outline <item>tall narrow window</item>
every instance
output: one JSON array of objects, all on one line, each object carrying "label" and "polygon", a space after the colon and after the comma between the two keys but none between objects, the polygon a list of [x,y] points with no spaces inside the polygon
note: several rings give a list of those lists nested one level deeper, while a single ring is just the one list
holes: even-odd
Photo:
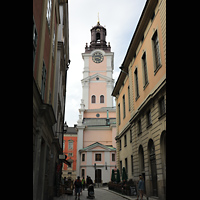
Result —
[{"label": "tall narrow window", "polygon": [[128,177],[128,162],[126,157],[125,159],[125,167],[127,175]]},{"label": "tall narrow window", "polygon": [[165,106],[164,97],[162,97],[159,101],[159,105],[160,115],[163,115],[165,112]]},{"label": "tall narrow window", "polygon": [[96,103],[96,96],[94,95],[92,95],[91,100],[92,103]]},{"label": "tall narrow window", "polygon": [[100,33],[97,33],[96,36],[96,42],[100,42]]},{"label": "tall narrow window", "polygon": [[85,161],[85,154],[82,154],[82,161]]},{"label": "tall narrow window", "polygon": [[135,80],[135,87],[136,97],[136,101],[139,97],[139,91],[138,78],[138,71],[136,67],[134,74]]},{"label": "tall narrow window", "polygon": [[74,141],[70,140],[68,142],[68,149],[71,149],[72,151],[73,147],[73,142]]},{"label": "tall narrow window", "polygon": [[85,169],[82,169],[82,177],[85,177]]},{"label": "tall narrow window", "polygon": [[127,117],[126,116],[125,105],[125,95],[123,95],[123,118]]},{"label": "tall narrow window", "polygon": [[129,112],[131,108],[130,107],[130,102],[131,104],[130,97],[130,87],[128,85],[128,96],[129,108]]},{"label": "tall narrow window", "polygon": [[141,132],[142,133],[141,120],[142,119],[138,120],[138,136]]},{"label": "tall narrow window", "polygon": [[52,43],[53,46],[52,51],[52,56],[54,60],[55,45],[55,28],[54,26],[54,31]]},{"label": "tall narrow window", "polygon": [[147,66],[146,53],[145,51],[142,57],[143,70],[143,74],[144,82],[143,81],[144,85],[144,87],[143,85],[144,89],[145,89],[148,83],[148,79]]},{"label": "tall narrow window", "polygon": [[50,28],[51,20],[51,16],[52,4],[52,0],[48,0],[47,5],[47,11],[46,16],[48,24],[49,30]]},{"label": "tall narrow window", "polygon": [[125,134],[124,136],[124,147],[128,146],[127,145],[127,138]]},{"label": "tall narrow window", "polygon": [[120,172],[122,175],[122,161],[120,161]]},{"label": "tall narrow window", "polygon": [[43,62],[42,75],[41,91],[41,96],[43,101],[44,100],[45,90],[46,76],[46,69],[45,64],[43,59]]},{"label": "tall narrow window", "polygon": [[118,104],[118,120],[119,126],[121,123],[120,110],[120,104]]},{"label": "tall narrow window", "polygon": [[104,103],[104,95],[101,95],[100,98],[100,103]]},{"label": "tall narrow window", "polygon": [[151,116],[151,112],[150,109],[147,113],[147,126],[151,125],[152,123]]},{"label": "tall narrow window", "polygon": [[130,128],[130,143],[132,143],[132,130]]},{"label": "tall narrow window", "polygon": [[115,154],[113,152],[112,157],[112,161],[115,161]]},{"label": "tall narrow window", "polygon": [[133,168],[133,155],[131,155],[131,171],[133,176],[133,171],[134,173]]},{"label": "tall narrow window", "polygon": [[156,74],[156,73],[161,66],[160,52],[159,47],[158,34],[156,30],[152,38],[153,43],[154,61],[155,64],[154,69],[154,74]]},{"label": "tall narrow window", "polygon": [[36,53],[37,41],[37,33],[36,26],[33,18],[33,68],[34,70],[35,57]]}]

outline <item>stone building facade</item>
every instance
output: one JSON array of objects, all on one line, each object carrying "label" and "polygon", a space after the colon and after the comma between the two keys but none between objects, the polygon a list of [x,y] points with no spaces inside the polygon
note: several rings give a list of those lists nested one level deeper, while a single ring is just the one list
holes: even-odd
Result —
[{"label": "stone building facade", "polygon": [[71,163],[69,167],[67,164],[65,164],[63,165],[62,172],[62,177],[70,178],[74,180],[78,177],[76,175],[76,171],[77,153],[77,130],[76,126],[78,125],[74,125],[74,127],[69,127],[68,126],[67,131],[64,135],[63,142],[63,154],[66,155],[67,155],[67,160],[70,164]]},{"label": "stone building facade", "polygon": [[60,196],[60,181],[62,169],[62,161],[58,158],[63,152],[63,142],[64,120],[66,85],[67,72],[69,64],[69,38],[68,34],[69,30],[68,25],[68,0],[33,0],[33,200],[52,200],[54,196]]},{"label": "stone building facade", "polygon": [[147,0],[133,36],[123,62],[121,67],[121,71],[112,93],[116,98],[116,108],[117,114],[116,118],[117,128],[117,134],[116,138],[117,144],[117,166],[120,170],[125,167],[128,175],[128,179],[133,179],[136,184],[139,174],[143,175],[145,182],[145,192],[149,198],[162,200],[166,200],[166,0]]}]

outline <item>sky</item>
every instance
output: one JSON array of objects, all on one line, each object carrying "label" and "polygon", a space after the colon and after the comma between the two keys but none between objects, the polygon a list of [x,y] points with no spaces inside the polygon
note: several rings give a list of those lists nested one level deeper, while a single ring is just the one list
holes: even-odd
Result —
[{"label": "sky", "polygon": [[99,20],[101,25],[107,29],[107,34],[106,39],[107,43],[110,42],[111,47],[111,51],[114,52],[114,66],[113,77],[116,83],[120,70],[119,68],[123,62],[125,56],[136,27],[137,25],[144,7],[146,0],[77,0],[69,0],[69,53],[71,62],[69,68],[67,76],[66,95],[65,117],[64,121],[66,121],[68,126],[71,127],[78,123],[77,122],[79,118],[79,111],[82,95],[82,89],[81,80],[83,77],[82,71],[83,73],[84,62],[81,54],[85,52],[85,47],[86,43],[90,44],[91,40],[91,34],[90,29],[97,24],[98,18],[98,12],[99,14]]}]

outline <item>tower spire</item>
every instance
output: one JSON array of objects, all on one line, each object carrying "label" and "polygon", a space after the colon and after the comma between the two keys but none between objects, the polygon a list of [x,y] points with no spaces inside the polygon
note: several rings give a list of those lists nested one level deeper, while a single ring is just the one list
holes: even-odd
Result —
[{"label": "tower spire", "polygon": [[100,25],[99,16],[99,11],[98,13],[98,18],[97,25]]}]

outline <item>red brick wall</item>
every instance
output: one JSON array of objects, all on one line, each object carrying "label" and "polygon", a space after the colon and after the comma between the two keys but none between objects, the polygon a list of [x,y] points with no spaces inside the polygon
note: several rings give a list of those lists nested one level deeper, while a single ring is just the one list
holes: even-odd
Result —
[{"label": "red brick wall", "polygon": [[[69,136],[64,136],[65,144],[65,148],[63,149],[63,153],[67,155],[68,157],[67,156],[67,161],[70,157],[73,161],[74,159],[73,166],[72,170],[76,170],[76,166],[77,154],[77,137]],[[69,150],[68,147],[68,142],[69,140],[73,140],[73,150]],[[68,152],[69,153],[73,153],[73,156],[71,157],[68,156]],[[65,163],[64,165],[64,170],[67,170],[67,166],[68,167]]]}]

